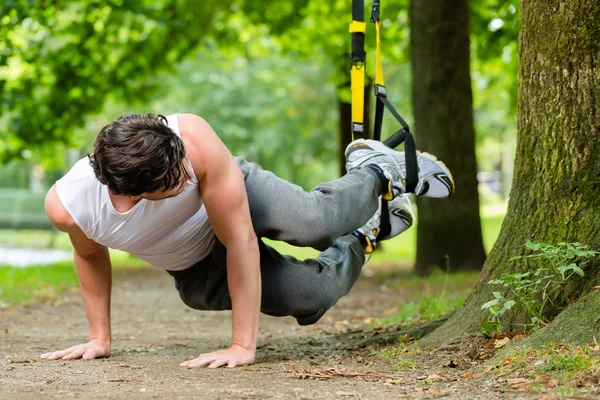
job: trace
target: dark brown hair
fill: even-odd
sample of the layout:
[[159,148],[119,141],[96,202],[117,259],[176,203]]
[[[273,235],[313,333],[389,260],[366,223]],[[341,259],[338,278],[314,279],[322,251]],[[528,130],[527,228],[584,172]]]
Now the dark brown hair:
[[182,140],[168,127],[164,116],[152,114],[143,115],[135,114],[129,114],[118,118],[102,128],[94,142],[94,151],[88,155],[96,176],[101,183],[107,185],[113,194],[135,196],[145,193],[174,189],[180,184],[182,177],[188,175],[183,162],[185,155],[185,150]]

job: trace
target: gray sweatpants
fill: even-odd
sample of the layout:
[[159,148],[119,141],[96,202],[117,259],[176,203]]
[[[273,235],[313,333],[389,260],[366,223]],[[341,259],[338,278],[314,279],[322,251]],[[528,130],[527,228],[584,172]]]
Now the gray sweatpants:
[[[312,247],[323,251],[318,257],[302,261],[279,253],[274,249],[259,240],[262,287],[261,312],[275,316],[294,316],[300,325],[313,324],[344,295],[349,291],[359,276],[364,260],[363,249],[358,239],[349,233],[363,226],[377,209],[381,183],[375,174],[369,170],[352,171],[340,179],[318,185],[310,193],[239,157],[236,160],[244,175],[253,226],[258,237],[284,241],[297,246]],[[175,284],[184,303],[192,308],[202,310],[222,310],[231,309],[231,301],[227,284],[226,248],[218,241],[210,255],[186,270],[168,272],[175,277]]]

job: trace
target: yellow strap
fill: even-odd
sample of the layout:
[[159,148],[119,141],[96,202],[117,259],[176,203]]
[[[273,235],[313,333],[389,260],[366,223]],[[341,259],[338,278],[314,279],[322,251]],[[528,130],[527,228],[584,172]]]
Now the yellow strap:
[[384,82],[382,65],[381,60],[381,52],[380,29],[380,23],[378,20],[375,24],[376,28],[376,76],[375,83],[379,85],[384,86]]
[[353,65],[351,71],[352,114],[352,121],[356,123],[363,123],[364,119],[364,94],[365,74],[365,70],[364,65]]
[[[351,68],[351,74],[352,114],[352,122],[362,124],[364,123],[364,101],[365,65],[355,64]],[[366,22],[354,21],[354,20],[350,23],[349,32],[354,33],[366,33]]]
[[365,33],[366,31],[366,23],[364,22],[356,21],[352,21],[350,25],[349,32],[352,33]]

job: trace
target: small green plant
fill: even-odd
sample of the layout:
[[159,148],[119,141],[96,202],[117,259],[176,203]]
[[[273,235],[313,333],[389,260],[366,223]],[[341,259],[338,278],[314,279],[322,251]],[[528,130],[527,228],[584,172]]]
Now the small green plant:
[[497,285],[507,289],[508,295],[498,291],[493,292],[494,299],[483,304],[481,308],[490,312],[491,316],[490,320],[483,322],[484,332],[489,334],[501,330],[500,320],[505,313],[518,303],[526,313],[532,322],[528,325],[532,330],[536,330],[548,322],[544,317],[545,308],[551,303],[555,293],[565,285],[567,281],[575,275],[584,276],[584,266],[592,259],[598,256],[599,252],[590,250],[579,242],[573,243],[559,243],[555,245],[528,241],[525,246],[534,254],[512,257],[511,262],[524,260],[526,263],[531,260],[538,265],[537,269],[521,273],[503,273],[499,279],[491,280],[488,284]]

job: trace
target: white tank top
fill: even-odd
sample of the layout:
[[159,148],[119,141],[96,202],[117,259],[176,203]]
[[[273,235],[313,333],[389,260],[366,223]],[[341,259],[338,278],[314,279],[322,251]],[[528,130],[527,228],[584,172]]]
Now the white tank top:
[[[85,157],[76,163],[66,175],[56,182],[57,195],[69,213],[88,238],[102,245],[127,252],[137,256],[149,263],[165,270],[183,270],[198,262],[208,255],[214,246],[215,238],[199,191],[196,176],[189,180],[183,192],[174,197],[156,201],[142,199],[130,210],[122,213],[115,210],[109,196],[108,188],[98,181],[89,162],[89,158]],[[180,137],[176,113],[167,117],[168,126]]]

